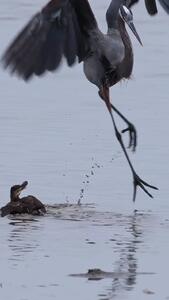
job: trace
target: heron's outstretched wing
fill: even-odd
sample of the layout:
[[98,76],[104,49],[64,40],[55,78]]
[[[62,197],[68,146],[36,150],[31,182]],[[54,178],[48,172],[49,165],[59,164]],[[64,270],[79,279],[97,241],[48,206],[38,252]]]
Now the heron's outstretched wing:
[[5,52],[2,58],[2,62],[5,68],[9,67],[12,73],[15,73],[25,80],[29,80],[34,73],[39,76],[43,74],[46,70],[51,71],[56,70],[61,61],[63,56],[65,57],[69,66],[72,66],[78,57],[79,62],[82,61],[90,49],[88,39],[88,35],[89,31],[98,26],[90,6],[87,0],[51,0],[40,12],[33,16],[26,26],[24,27]]
[[[150,15],[154,15],[158,13],[157,5],[156,4],[156,0],[145,0],[145,4],[147,11]],[[164,10],[169,14],[169,0],[159,0],[160,3]],[[131,0],[127,1],[129,2],[129,7],[130,7],[137,3],[140,0]]]

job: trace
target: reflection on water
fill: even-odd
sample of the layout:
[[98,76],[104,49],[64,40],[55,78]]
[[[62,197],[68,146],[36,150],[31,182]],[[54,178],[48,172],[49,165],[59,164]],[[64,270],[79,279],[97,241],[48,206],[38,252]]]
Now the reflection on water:
[[144,218],[145,217],[134,212],[133,216],[129,217],[128,222],[128,226],[125,230],[131,233],[127,240],[123,244],[123,242],[116,244],[115,249],[119,254],[119,258],[114,264],[114,270],[116,274],[125,273],[129,275],[124,278],[120,277],[116,277],[112,282],[111,287],[108,287],[106,292],[100,295],[99,299],[104,300],[117,298],[126,291],[131,291],[134,287],[136,283],[138,271],[137,270],[138,264],[136,256],[139,244],[143,242],[142,236],[143,232],[140,223],[140,216]]
[[128,271],[129,276],[128,277],[124,282],[119,282],[121,281],[117,280],[112,284],[112,290],[114,295],[117,295],[117,290],[121,290],[125,289],[128,291],[132,289],[136,283],[137,263],[136,254],[138,246],[139,245],[137,244],[142,242],[141,237],[142,233],[137,221],[139,217],[136,213],[135,215],[130,218],[129,228],[128,230],[131,234],[131,235],[128,242],[124,248],[124,246],[120,247],[119,252],[119,261],[116,262],[117,267],[120,271],[124,270],[124,269]]
[[[87,280],[88,276],[80,276],[85,278],[78,282],[78,291],[85,289],[85,293],[89,295],[92,290],[97,292],[97,299],[103,300],[112,299],[119,299],[120,296],[126,297],[133,292],[139,281],[147,282],[145,278],[152,276],[154,270],[145,268],[145,266],[140,269],[139,254],[146,250],[146,243],[145,234],[150,224],[154,223],[152,214],[134,212],[132,215],[117,214],[112,212],[103,212],[97,211],[95,205],[85,205],[59,204],[57,205],[49,206],[46,216],[33,218],[29,216],[10,217],[2,220],[7,220],[9,228],[6,240],[6,244],[8,248],[7,263],[9,269],[7,275],[12,272],[18,276],[14,285],[23,295],[25,288],[27,292],[35,288],[37,297],[39,297],[41,289],[45,291],[44,299],[50,299],[50,293],[55,298],[59,290],[61,295],[68,295],[64,288],[65,284],[76,290],[77,286],[78,275],[71,279],[68,275],[77,271],[82,271],[80,265],[83,261],[85,269],[93,267],[93,262],[95,261],[95,267],[108,271],[108,277],[106,273],[101,278],[106,280],[93,281],[90,285],[91,290],[87,292]],[[109,266],[108,270],[101,265],[106,262]],[[22,277],[23,272],[27,274],[27,278]],[[109,255],[103,254],[108,250]],[[145,285],[145,290],[150,287]],[[31,300],[31,296],[26,299]],[[94,260],[98,254],[97,260]]]
[[[60,299],[101,300],[127,298],[131,300],[143,300],[146,296],[141,292],[147,289],[155,291],[152,300],[167,299],[168,295],[168,259],[169,247],[168,236],[169,222],[168,187],[169,169],[166,160],[169,150],[168,137],[168,59],[169,40],[168,35],[168,17],[161,13],[154,19],[147,16],[140,0],[140,6],[135,7],[134,16],[144,41],[144,49],[134,44],[135,60],[134,80],[130,80],[127,85],[119,85],[112,90],[113,101],[118,101],[118,106],[136,125],[139,135],[139,146],[137,155],[132,158],[146,178],[160,185],[160,191],[155,201],[150,201],[139,191],[137,206],[145,211],[154,210],[149,214],[132,214],[133,206],[130,201],[131,193],[131,178],[115,140],[107,113],[94,88],[85,81],[80,65],[73,69],[61,68],[60,73],[33,80],[30,84],[26,84],[10,76],[0,68],[1,87],[0,92],[1,105],[0,114],[0,177],[1,207],[8,198],[9,186],[21,181],[26,177],[31,181],[31,193],[36,195],[46,203],[52,204],[58,201],[62,202],[67,198],[76,203],[81,189],[80,201],[100,204],[99,209],[94,205],[71,205],[49,206],[47,215],[41,218],[17,217],[1,218],[0,233],[0,300],[40,300]],[[31,16],[45,4],[45,0],[1,0],[0,20],[1,54],[12,38]],[[89,281],[85,278],[70,278],[67,274],[84,272],[90,268],[97,268],[117,273],[116,277],[98,281]],[[105,12],[110,0],[90,0],[101,27],[105,27]],[[157,275],[140,274],[153,271]]]
[[[140,276],[152,275],[152,272],[138,272],[138,263],[137,252],[142,244],[144,243],[143,231],[147,221],[152,218],[152,216],[144,213],[134,212],[133,215],[129,216],[121,214],[116,214],[112,212],[101,212],[97,211],[94,205],[70,205],[68,204],[63,206],[49,206],[49,210],[52,216],[61,220],[88,222],[93,226],[98,227],[103,227],[112,228],[113,235],[109,237],[109,241],[112,245],[113,256],[118,253],[118,259],[113,264],[113,270],[112,274],[109,272],[105,274],[99,274],[95,276],[87,273],[85,274],[74,274],[75,277],[85,277],[91,280],[98,280],[106,278],[113,279],[110,286],[102,293],[99,293],[99,299],[104,300],[118,298],[120,294],[125,294],[125,292],[129,292],[133,289],[137,282],[137,277]],[[97,243],[86,238],[86,243],[97,247]],[[122,234],[115,231],[115,228],[118,228],[121,227]]]
[[9,217],[9,221],[10,219],[9,225],[11,225],[11,229],[9,232],[9,236],[7,240],[7,243],[10,250],[10,254],[8,259],[13,262],[13,266],[17,266],[18,262],[24,260],[26,254],[32,252],[39,247],[39,243],[36,240],[33,233],[34,231],[38,231],[41,227],[37,219],[30,217],[20,216],[22,217]]

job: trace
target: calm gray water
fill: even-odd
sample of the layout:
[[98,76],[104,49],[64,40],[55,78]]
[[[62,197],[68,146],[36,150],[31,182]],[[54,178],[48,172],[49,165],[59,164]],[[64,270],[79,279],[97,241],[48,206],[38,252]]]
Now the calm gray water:
[[[142,4],[135,6],[134,16],[137,28],[144,45],[142,49],[134,39],[135,65],[132,79],[113,88],[111,94],[112,100],[121,111],[132,120],[138,129],[139,145],[136,154],[129,153],[131,158],[142,178],[159,187],[159,191],[153,191],[154,199],[150,199],[139,189],[136,204],[132,204],[132,180],[130,171],[113,133],[112,124],[103,103],[99,99],[96,88],[88,83],[84,77],[81,64],[69,70],[64,64],[57,74],[48,74],[42,79],[35,79],[28,85],[0,69],[0,99],[1,103],[0,116],[0,178],[1,206],[8,202],[10,186],[28,179],[29,185],[24,194],[33,194],[49,206],[58,203],[71,203],[75,205],[60,209],[50,208],[46,217],[32,218],[1,218],[0,235],[0,298],[4,300],[20,300],[79,299],[83,300],[134,299],[142,300],[148,298],[155,300],[169,299],[168,274],[169,230],[169,166],[168,162],[169,144],[168,98],[169,90],[169,67],[168,52],[169,46],[168,31],[169,17],[160,9],[156,18],[150,18],[146,13]],[[1,55],[10,40],[23,25],[45,2],[28,0],[1,0],[0,19]],[[91,268],[99,268],[106,271],[115,272],[116,276],[98,281],[91,281],[84,277],[70,277],[69,274],[85,273]],[[91,3],[101,27],[105,31],[105,12],[109,1],[93,0]],[[76,205],[83,188],[84,192],[81,208]],[[139,210],[137,214],[133,213],[134,209]]]

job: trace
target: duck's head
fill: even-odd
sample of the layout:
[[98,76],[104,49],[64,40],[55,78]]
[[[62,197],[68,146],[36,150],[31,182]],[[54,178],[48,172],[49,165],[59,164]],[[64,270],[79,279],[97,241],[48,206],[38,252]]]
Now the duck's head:
[[15,185],[11,187],[10,192],[11,201],[17,201],[19,198],[19,196],[23,189],[24,190],[28,184],[28,183],[29,182],[25,181],[20,185]]

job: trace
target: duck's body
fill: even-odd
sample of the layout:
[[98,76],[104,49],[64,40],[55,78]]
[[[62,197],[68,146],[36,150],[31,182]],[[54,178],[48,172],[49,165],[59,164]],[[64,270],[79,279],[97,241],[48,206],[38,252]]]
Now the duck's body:
[[46,209],[45,207],[40,200],[39,200],[35,197],[31,195],[28,195],[28,196],[21,198],[22,206],[23,204],[23,209],[26,210],[27,213],[35,215],[36,214],[46,213]]
[[11,201],[1,208],[1,216],[3,217],[10,214],[14,215],[15,214],[22,214],[26,213],[34,215],[40,215],[46,213],[46,209],[42,202],[35,197],[30,195],[22,198],[19,198],[19,196],[22,190],[27,186],[28,182],[26,181],[20,185],[16,185],[12,187],[11,186],[10,199]]
[[11,202],[11,201],[7,203],[4,207],[1,208],[1,216],[3,217],[10,214],[14,215],[15,214],[20,214],[25,213],[24,210],[24,208],[20,200],[19,201]]

